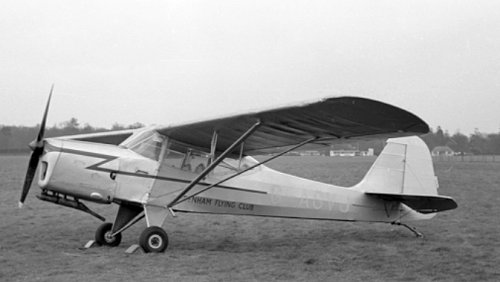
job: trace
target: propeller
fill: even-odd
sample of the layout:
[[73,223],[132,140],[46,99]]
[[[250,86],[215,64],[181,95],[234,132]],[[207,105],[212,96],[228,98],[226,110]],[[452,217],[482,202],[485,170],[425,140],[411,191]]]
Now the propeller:
[[19,204],[19,208],[22,208],[27,195],[31,186],[33,179],[35,175],[39,160],[44,150],[44,141],[43,139],[45,131],[47,117],[50,103],[54,85],[52,85],[50,91],[48,100],[46,106],[42,121],[40,125],[40,129],[37,138],[28,145],[33,151],[30,158],[27,170]]

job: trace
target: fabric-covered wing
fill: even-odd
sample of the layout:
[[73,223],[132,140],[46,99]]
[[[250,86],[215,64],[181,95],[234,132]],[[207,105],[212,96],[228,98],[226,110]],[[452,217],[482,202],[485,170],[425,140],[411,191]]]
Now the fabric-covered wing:
[[384,103],[364,98],[350,97],[326,98],[325,99],[311,103],[285,107],[204,121],[164,127],[156,129],[161,133],[176,141],[178,145],[196,148],[210,151],[212,136],[215,130],[218,134],[216,151],[222,152],[255,123],[260,120],[261,124],[255,132],[245,141],[243,154],[248,155],[255,155],[273,152],[294,145],[311,138],[319,138],[312,143],[319,145],[326,145],[344,139],[358,138],[363,139],[393,137],[427,133],[429,129],[427,124],[416,116],[406,111]]
[[65,139],[82,141],[98,143],[107,144],[118,145],[133,134],[138,129],[126,129],[128,130],[123,130],[103,132],[96,133],[82,134],[66,136],[57,137],[55,138],[61,139]]

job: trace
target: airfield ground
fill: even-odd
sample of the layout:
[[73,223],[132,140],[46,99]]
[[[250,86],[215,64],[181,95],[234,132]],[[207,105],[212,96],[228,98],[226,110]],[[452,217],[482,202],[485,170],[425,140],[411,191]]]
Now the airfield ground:
[[[35,196],[40,190],[34,186],[23,210],[16,208],[28,160],[28,156],[0,156],[0,281],[314,281],[500,281],[500,163],[436,162],[435,166],[440,182],[440,193],[454,197],[460,207],[456,210],[441,213],[431,220],[412,223],[426,236],[420,240],[405,228],[383,224],[338,222],[269,218],[180,214],[177,218],[171,219],[164,226],[170,237],[170,246],[165,254],[145,254],[140,251],[130,255],[123,252],[132,244],[136,243],[145,223],[141,222],[124,233],[121,246],[114,248],[94,248],[87,250],[78,249],[93,237],[99,221],[83,213],[37,200]],[[365,158],[285,157],[274,162],[269,166],[283,171],[329,183],[352,185],[363,176],[374,160]],[[91,205],[109,220],[113,219],[117,207]]]

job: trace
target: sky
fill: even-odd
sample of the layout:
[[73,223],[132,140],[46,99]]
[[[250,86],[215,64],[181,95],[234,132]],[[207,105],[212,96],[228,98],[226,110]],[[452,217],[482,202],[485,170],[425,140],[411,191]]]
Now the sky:
[[419,116],[433,128],[440,126],[451,134],[458,132],[469,134],[477,130],[487,133],[500,132],[500,1],[333,1],[256,0],[252,1],[88,1],[21,1],[2,0],[0,6],[0,124],[32,126],[40,123],[51,83],[56,84],[47,125],[54,125],[75,117],[83,124],[108,127],[115,123],[128,125],[136,122],[166,125],[222,116],[337,96],[358,96],[382,101],[405,109]]

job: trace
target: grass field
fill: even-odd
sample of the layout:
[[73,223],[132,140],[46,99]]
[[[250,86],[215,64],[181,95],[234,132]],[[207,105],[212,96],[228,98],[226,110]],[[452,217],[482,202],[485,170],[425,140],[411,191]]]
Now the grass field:
[[[436,162],[435,166],[440,182],[440,194],[453,196],[459,205],[459,209],[439,214],[432,220],[412,223],[426,236],[420,240],[405,228],[383,224],[357,223],[268,218],[182,214],[175,218],[170,218],[164,226],[170,237],[170,246],[165,254],[145,254],[140,252],[130,255],[123,253],[129,245],[136,243],[145,223],[141,222],[124,233],[121,246],[114,248],[103,247],[86,250],[79,249],[92,237],[100,221],[83,213],[37,200],[38,188],[33,187],[23,210],[17,209],[17,203],[28,160],[28,156],[0,156],[0,281],[253,281],[489,281],[500,281],[500,163]],[[271,163],[271,167],[297,175],[335,184],[351,185],[360,180],[374,159],[337,159],[322,157],[285,157]],[[92,206],[109,220],[114,218],[116,206]]]

